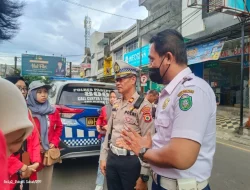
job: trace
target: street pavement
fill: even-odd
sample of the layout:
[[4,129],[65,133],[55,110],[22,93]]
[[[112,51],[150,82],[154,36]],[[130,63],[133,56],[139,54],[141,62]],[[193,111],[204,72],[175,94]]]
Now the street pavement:
[[[250,190],[250,148],[242,145],[230,143],[226,141],[221,141],[221,139],[217,145],[217,150],[215,155],[214,166],[212,176],[210,182],[212,190]],[[82,158],[76,159],[64,160],[62,164],[55,166],[53,177],[53,181],[52,190],[95,190],[95,184],[96,174],[98,163],[98,157],[92,157],[88,158]]]

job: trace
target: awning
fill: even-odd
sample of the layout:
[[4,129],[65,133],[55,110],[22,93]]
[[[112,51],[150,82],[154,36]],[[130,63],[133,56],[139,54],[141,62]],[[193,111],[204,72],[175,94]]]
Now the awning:
[[223,48],[225,41],[226,40],[220,39],[222,40],[217,40],[210,42],[187,48],[188,65],[189,65],[202,62],[214,60],[218,60],[220,57],[221,52]]

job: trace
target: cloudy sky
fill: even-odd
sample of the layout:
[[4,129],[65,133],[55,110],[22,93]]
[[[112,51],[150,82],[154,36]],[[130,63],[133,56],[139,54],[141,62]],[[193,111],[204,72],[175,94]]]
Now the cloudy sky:
[[[114,30],[122,30],[127,28],[134,24],[136,21],[110,15],[103,13],[80,7],[62,0],[26,0],[27,5],[24,10],[24,15],[19,19],[21,28],[15,38],[10,41],[0,43],[0,64],[14,64],[14,56],[20,57],[22,53],[28,52],[30,54],[51,55],[60,56],[62,55],[67,57],[67,61],[71,61],[75,64],[79,64],[82,60],[82,56],[69,56],[72,55],[82,55],[84,52],[84,18],[87,14],[92,20],[92,31],[100,31],[102,32]],[[77,3],[112,13],[126,16],[138,19],[143,19],[147,17],[147,10],[143,7],[139,7],[139,0],[66,0],[68,1]]]

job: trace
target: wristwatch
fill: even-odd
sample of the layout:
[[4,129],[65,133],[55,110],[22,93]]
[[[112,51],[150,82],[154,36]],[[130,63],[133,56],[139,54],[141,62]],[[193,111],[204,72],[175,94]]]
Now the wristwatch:
[[143,159],[144,155],[149,148],[141,148],[139,153],[139,157],[143,162],[147,163],[144,159],[144,157]]
[[148,175],[140,174],[140,178],[141,178],[143,182],[148,182],[149,180],[149,176]]

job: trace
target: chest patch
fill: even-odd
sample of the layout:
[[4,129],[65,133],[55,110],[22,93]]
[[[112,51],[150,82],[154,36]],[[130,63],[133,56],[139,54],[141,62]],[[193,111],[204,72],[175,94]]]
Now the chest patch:
[[166,98],[163,104],[162,109],[166,109],[166,107],[167,107],[170,100],[169,98]]

